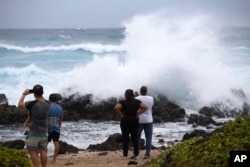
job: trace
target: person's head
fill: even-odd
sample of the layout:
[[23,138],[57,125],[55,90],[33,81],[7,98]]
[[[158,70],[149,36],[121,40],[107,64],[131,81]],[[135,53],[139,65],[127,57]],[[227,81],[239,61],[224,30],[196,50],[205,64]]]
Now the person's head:
[[54,94],[50,94],[49,99],[50,102],[57,102],[57,96]]
[[146,95],[147,93],[147,87],[146,86],[142,86],[140,89],[141,96],[142,95]]
[[133,90],[131,89],[127,89],[125,92],[125,98],[128,99],[133,99],[135,97],[134,94]]
[[38,97],[43,95],[43,87],[40,85],[38,84],[33,87],[33,92],[35,96],[39,96]]

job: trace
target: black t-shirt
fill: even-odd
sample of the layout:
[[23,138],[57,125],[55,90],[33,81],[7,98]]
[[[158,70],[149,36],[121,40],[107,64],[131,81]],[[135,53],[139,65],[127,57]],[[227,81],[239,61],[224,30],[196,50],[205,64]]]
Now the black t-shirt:
[[132,117],[136,117],[137,113],[137,112],[139,109],[139,108],[141,101],[137,99],[130,99],[126,100],[123,100],[119,102],[122,106],[122,112],[125,116]]

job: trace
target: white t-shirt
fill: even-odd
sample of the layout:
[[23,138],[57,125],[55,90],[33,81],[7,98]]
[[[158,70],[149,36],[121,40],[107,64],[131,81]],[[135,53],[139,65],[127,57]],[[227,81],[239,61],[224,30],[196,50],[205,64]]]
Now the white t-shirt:
[[148,107],[146,111],[143,113],[139,115],[139,123],[152,123],[153,121],[152,112],[152,108],[154,104],[154,102],[153,97],[146,95],[140,95],[135,98],[141,101]]

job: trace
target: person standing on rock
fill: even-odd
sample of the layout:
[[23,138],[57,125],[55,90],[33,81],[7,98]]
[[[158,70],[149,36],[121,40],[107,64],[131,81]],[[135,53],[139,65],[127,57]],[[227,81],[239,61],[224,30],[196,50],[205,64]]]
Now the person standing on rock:
[[122,100],[117,103],[114,108],[115,112],[119,115],[121,119],[120,123],[121,133],[122,131],[123,145],[123,160],[127,159],[130,136],[131,134],[131,138],[134,149],[134,160],[137,160],[137,156],[139,155],[139,151],[138,140],[137,138],[138,136],[139,120],[138,116],[143,113],[147,110],[147,106],[139,100],[135,99],[134,97],[135,97],[134,93],[132,89],[127,89],[125,92],[125,100]]
[[[138,141],[140,141],[142,131],[144,130],[146,143],[146,152],[144,158],[145,159],[150,158],[150,154],[152,141],[153,127],[153,123],[152,108],[154,104],[154,100],[152,96],[147,95],[147,88],[146,86],[142,86],[140,89],[140,95],[135,98],[141,101],[147,106],[147,110],[139,116],[139,128],[138,137]],[[140,144],[139,145],[140,147]]]
[[[25,141],[32,163],[34,167],[39,167],[39,165],[41,161],[42,167],[46,167],[47,163],[47,145],[48,123],[48,113],[50,105],[48,101],[43,97],[43,87],[40,85],[35,85],[32,90],[28,89],[25,89],[22,95],[19,100],[18,105],[19,109],[28,109],[30,113],[29,134]],[[35,100],[31,101],[28,101],[24,102],[25,97],[30,93],[34,93]],[[39,155],[40,153],[40,161],[39,163]]]
[[57,156],[59,152],[59,143],[60,131],[62,123],[63,115],[63,111],[62,107],[58,104],[58,99],[56,94],[51,94],[49,97],[50,104],[49,115],[49,116],[48,135],[48,143],[52,140],[53,140],[54,146],[54,153],[52,163],[55,163],[56,161]]

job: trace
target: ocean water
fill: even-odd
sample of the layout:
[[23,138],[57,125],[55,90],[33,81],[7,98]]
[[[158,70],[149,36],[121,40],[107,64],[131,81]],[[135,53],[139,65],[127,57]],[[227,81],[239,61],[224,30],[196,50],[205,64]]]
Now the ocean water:
[[[150,95],[163,94],[176,103],[187,110],[196,113],[201,107],[210,105],[215,102],[219,102],[225,107],[240,108],[244,102],[249,102],[250,88],[250,27],[225,27],[212,24],[201,17],[171,20],[166,17],[161,17],[157,15],[147,15],[143,16],[136,16],[124,22],[122,28],[115,28],[85,29],[81,28],[71,29],[0,29],[0,93],[5,93],[10,104],[16,105],[24,89],[31,88],[38,83],[44,86],[45,91],[44,95],[47,99],[50,93],[58,92],[66,96],[73,93],[85,94],[92,93],[95,100],[111,97],[123,96],[125,89],[132,88],[137,92],[142,84],[148,86]],[[65,132],[62,130],[62,139],[72,143],[77,143],[80,147],[84,148],[93,141],[94,143],[105,140],[108,135],[114,132],[120,132],[119,125],[113,127],[113,123],[103,123],[98,127],[104,127],[108,130],[97,131],[97,129],[89,131],[96,124],[74,123],[68,122],[64,124]],[[172,135],[171,129],[174,135],[168,139],[180,139],[185,132],[192,130],[190,126],[175,124],[156,124],[155,136],[161,133],[166,137]],[[243,90],[247,98],[243,99],[232,94],[232,89]],[[9,130],[19,137],[23,137],[15,127]],[[88,127],[79,131],[72,130],[72,134],[68,135],[70,131],[65,129],[82,129],[78,127]],[[5,139],[4,135],[7,130],[3,127],[1,133],[3,141]],[[25,99],[33,99],[32,94]],[[82,145],[83,141],[88,141],[86,145]],[[153,141],[157,143],[157,138]]]
[[[213,27],[200,18],[191,18],[184,21],[180,20],[171,21],[154,15],[152,16],[137,16],[124,23],[124,27],[115,29],[8,29],[0,29],[0,93],[6,93],[10,104],[16,105],[24,89],[31,88],[38,83],[44,85],[46,98],[50,93],[57,92],[66,95],[78,92],[82,94],[92,93],[96,99],[123,95],[125,89],[131,88],[138,92],[141,85],[147,85],[151,95],[162,93],[183,107],[196,110],[215,101],[226,101],[230,99],[233,106],[242,106],[242,100],[236,97],[231,93],[231,89],[242,89],[247,96],[249,95],[250,75],[250,27]],[[31,100],[34,97],[26,97]]]
[[[81,149],[87,149],[89,145],[99,144],[107,140],[109,136],[115,133],[121,133],[119,122],[98,122],[98,123],[86,120],[82,120],[78,122],[63,122],[61,130],[60,140],[67,143],[72,145]],[[164,146],[168,146],[168,142],[178,140],[182,140],[183,135],[192,131],[193,130],[192,125],[188,125],[184,122],[180,122],[176,123],[160,123],[154,124],[152,144],[157,147]],[[21,128],[21,125],[17,125],[7,126],[0,125],[0,140],[1,142],[18,139],[25,140],[26,136],[19,132]],[[52,142],[48,144],[48,150],[49,155],[53,155],[53,144]],[[198,127],[196,128],[206,130],[206,127]],[[145,139],[144,132],[140,138]],[[212,128],[206,131],[210,132],[215,129]],[[163,142],[158,141],[163,139]],[[224,120],[219,120],[222,121]]]

